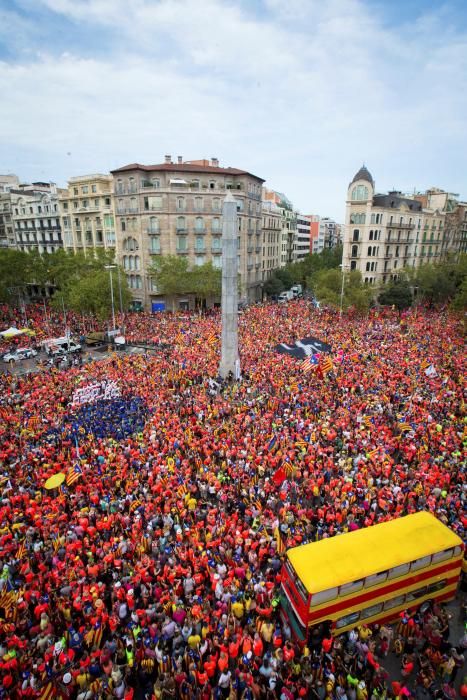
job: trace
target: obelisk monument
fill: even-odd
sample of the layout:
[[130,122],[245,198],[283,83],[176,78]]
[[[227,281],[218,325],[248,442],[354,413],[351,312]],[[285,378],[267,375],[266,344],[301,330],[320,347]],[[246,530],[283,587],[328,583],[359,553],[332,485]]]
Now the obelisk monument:
[[219,371],[220,376],[224,378],[228,377],[231,371],[233,378],[238,378],[240,374],[240,367],[238,349],[238,261],[237,238],[238,234],[237,223],[237,203],[230,191],[226,195],[223,204],[222,248],[222,294],[221,301],[222,323],[222,333],[221,356]]

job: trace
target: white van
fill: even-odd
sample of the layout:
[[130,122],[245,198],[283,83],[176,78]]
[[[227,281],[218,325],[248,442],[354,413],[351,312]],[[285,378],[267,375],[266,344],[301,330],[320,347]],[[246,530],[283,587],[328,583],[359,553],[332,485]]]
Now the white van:
[[286,291],[285,291],[280,294],[279,293],[278,302],[281,303],[285,303],[291,300],[293,300],[294,296],[293,292],[290,290]]

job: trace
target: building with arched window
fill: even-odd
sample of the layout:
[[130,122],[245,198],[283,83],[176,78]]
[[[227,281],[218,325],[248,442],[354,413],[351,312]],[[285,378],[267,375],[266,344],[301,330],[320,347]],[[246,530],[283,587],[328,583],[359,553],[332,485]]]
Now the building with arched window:
[[450,236],[446,227],[451,212],[459,208],[455,195],[433,188],[424,193],[406,195],[399,191],[391,191],[386,194],[377,194],[372,176],[366,167],[362,166],[350,183],[347,191],[346,214],[344,233],[343,261],[346,269],[359,270],[365,283],[374,285],[386,283],[398,278],[403,268],[413,268],[422,264],[439,261],[456,248],[455,236]]
[[[136,301],[148,309],[165,302],[152,282],[149,271],[157,256],[170,255],[186,256],[194,267],[211,261],[215,268],[222,268],[222,203],[228,189],[232,191],[238,203],[238,238],[239,268],[241,288],[240,297],[249,301],[260,300],[262,296],[261,253],[261,196],[263,180],[249,172],[235,168],[221,168],[217,159],[184,162],[180,156],[175,164],[168,155],[164,163],[157,165],[132,164],[112,171],[115,200],[117,258],[127,274],[128,283]],[[194,299],[179,299],[180,304],[194,306]],[[252,258],[252,251],[256,251],[256,257]]]

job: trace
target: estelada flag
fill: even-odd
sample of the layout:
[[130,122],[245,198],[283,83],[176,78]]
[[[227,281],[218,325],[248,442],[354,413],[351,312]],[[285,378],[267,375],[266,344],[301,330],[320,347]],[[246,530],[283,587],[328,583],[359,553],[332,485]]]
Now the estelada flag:
[[319,365],[319,369],[322,374],[322,375],[326,375],[328,373],[333,370],[333,365],[332,361],[329,357],[325,356],[321,356],[320,359]]

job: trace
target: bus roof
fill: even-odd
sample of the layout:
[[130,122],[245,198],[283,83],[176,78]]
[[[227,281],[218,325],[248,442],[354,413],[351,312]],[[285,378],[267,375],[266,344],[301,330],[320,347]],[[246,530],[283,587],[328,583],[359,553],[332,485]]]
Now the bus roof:
[[462,544],[462,540],[446,526],[428,512],[420,512],[369,527],[293,548],[287,551],[287,556],[295,571],[309,593],[312,594],[375,574],[430,554]]

